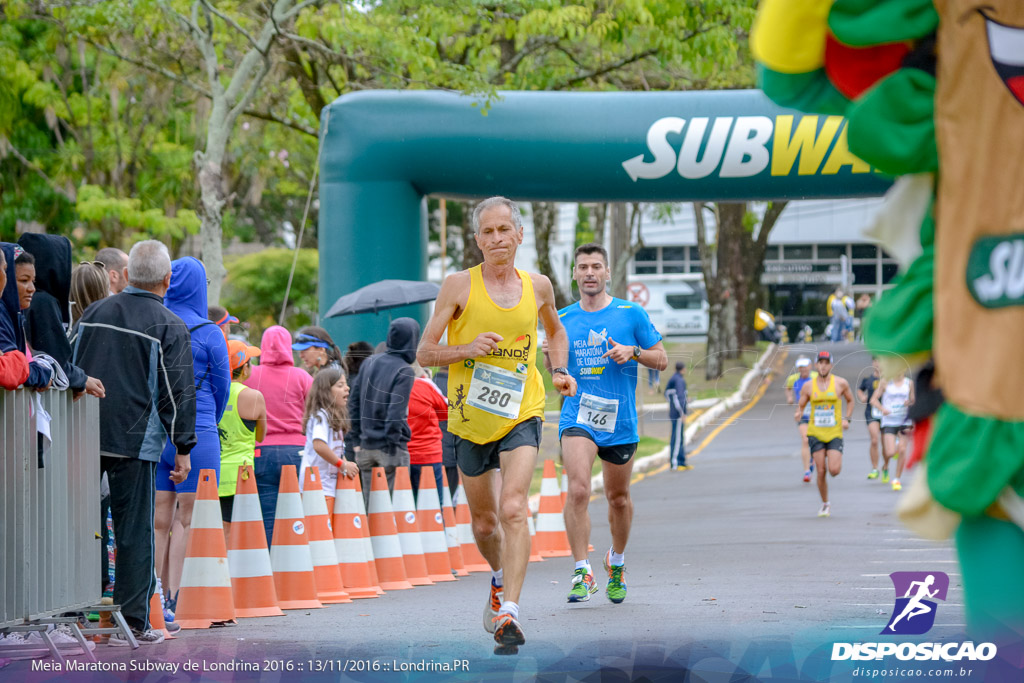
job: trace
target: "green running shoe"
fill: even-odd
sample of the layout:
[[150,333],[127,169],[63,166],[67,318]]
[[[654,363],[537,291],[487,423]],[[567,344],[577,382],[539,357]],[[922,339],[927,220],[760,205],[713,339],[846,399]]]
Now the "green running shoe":
[[877,479],[879,475],[879,473],[877,469],[872,469],[867,476],[867,479],[872,480]]
[[883,471],[882,469],[882,477],[881,479],[882,483],[888,483],[890,478],[888,469],[884,469]]
[[608,575],[608,582],[606,588],[606,593],[610,601],[616,604],[620,603],[626,598],[627,587],[623,577],[625,569],[624,565],[618,566],[610,566],[608,556],[606,553],[603,563]]
[[567,601],[571,603],[588,601],[593,593],[597,592],[598,588],[592,574],[587,572],[586,568],[580,568],[575,570],[572,579],[572,587],[567,597]]

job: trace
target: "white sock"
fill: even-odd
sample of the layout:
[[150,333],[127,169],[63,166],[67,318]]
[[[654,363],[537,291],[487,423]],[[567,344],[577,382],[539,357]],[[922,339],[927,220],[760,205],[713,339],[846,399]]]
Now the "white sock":
[[591,566],[589,560],[585,560],[577,561],[575,564],[575,569],[585,568],[588,574],[592,574]]
[[492,570],[492,581],[495,586],[499,588],[503,587],[503,569],[496,571],[496,572]]
[[499,610],[499,614],[506,613],[512,616],[512,618],[518,620],[519,612],[519,606],[517,603],[509,601],[503,601]]
[[613,548],[610,548],[609,553],[609,564],[612,566],[624,566],[624,553],[615,553]]

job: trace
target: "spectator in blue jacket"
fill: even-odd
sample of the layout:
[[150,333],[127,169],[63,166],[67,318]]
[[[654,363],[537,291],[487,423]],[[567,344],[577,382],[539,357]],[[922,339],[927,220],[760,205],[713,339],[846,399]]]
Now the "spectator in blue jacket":
[[671,422],[670,451],[670,467],[680,471],[691,469],[693,467],[686,463],[684,430],[685,426],[685,416],[688,412],[687,403],[687,384],[685,378],[685,363],[680,361],[676,363],[676,371],[668,381],[665,392],[665,396],[669,404],[669,415]]
[[[220,478],[220,443],[218,425],[226,407],[230,392],[231,374],[225,338],[219,327],[208,318],[207,288],[208,282],[203,264],[195,258],[187,257],[173,261],[170,286],[165,297],[165,306],[185,323],[191,336],[191,347],[196,395],[196,444],[191,453],[191,473],[185,481],[174,484],[169,476],[173,466],[175,449],[171,443],[167,444],[157,467],[156,484],[156,565],[169,600],[168,609],[173,612],[177,598],[200,471],[212,468]],[[170,533],[174,519],[181,524],[182,533]],[[162,572],[167,558],[166,572]]]

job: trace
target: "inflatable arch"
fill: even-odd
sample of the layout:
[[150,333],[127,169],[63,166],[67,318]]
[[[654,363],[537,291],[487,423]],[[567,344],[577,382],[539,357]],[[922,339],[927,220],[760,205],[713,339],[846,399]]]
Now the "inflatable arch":
[[[759,90],[658,93],[596,93],[504,92],[485,112],[475,98],[432,91],[370,91],[343,96],[323,110],[320,192],[320,311],[323,315],[338,297],[380,279],[425,279],[427,262],[426,194],[478,199],[498,194],[522,201],[633,201],[754,200],[878,196],[890,183],[847,150],[845,121],[841,117],[806,115],[774,105]],[[379,341],[386,336],[389,316],[370,314],[323,320],[336,339]],[[393,312],[423,319],[424,306]]]

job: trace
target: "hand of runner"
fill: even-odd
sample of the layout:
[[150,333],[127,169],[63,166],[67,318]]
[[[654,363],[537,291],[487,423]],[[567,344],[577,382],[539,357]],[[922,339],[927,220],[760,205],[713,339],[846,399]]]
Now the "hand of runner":
[[487,356],[490,353],[498,348],[498,342],[503,341],[503,337],[497,333],[491,332],[483,332],[477,336],[475,340],[467,345],[470,358],[475,358]]
[[850,423],[850,419],[845,417],[842,420],[842,428],[844,431],[849,429]]
[[610,358],[620,365],[624,364],[633,358],[633,347],[619,344],[609,337],[608,343],[611,348],[601,356],[604,358]]
[[802,416],[802,414],[800,410],[798,410],[794,413],[794,417],[795,421],[799,422]]
[[555,373],[552,377],[552,383],[561,395],[571,397],[576,395],[577,388],[576,381],[572,376],[560,373]]

